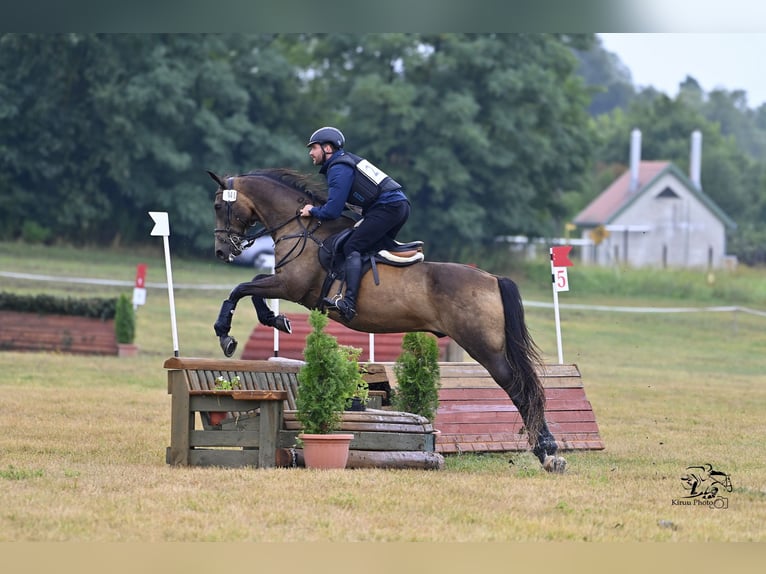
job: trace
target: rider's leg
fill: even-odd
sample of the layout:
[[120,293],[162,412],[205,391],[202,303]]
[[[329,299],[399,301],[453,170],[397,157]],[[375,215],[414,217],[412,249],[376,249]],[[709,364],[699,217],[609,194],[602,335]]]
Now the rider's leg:
[[336,301],[328,299],[323,300],[330,307],[337,308],[341,315],[346,321],[350,321],[356,314],[356,305],[361,277],[361,254],[376,250],[391,234],[395,235],[399,231],[409,215],[409,202],[402,201],[397,203],[376,205],[365,213],[362,222],[356,227],[344,246],[346,282],[346,290],[343,298]]
[[361,254],[357,251],[353,251],[346,257],[345,266],[345,273],[346,289],[343,298],[334,303],[342,317],[347,321],[351,321],[356,316],[356,301],[361,280]]

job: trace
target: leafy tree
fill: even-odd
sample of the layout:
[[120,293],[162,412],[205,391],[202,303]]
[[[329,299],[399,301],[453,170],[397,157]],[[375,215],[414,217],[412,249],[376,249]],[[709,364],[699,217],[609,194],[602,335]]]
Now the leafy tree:
[[585,107],[588,97],[581,80],[574,74],[576,63],[566,38],[552,35],[489,34],[389,35],[319,35],[309,45],[315,61],[322,63],[315,71],[315,88],[335,104],[323,123],[338,123],[345,131],[350,149],[365,155],[405,186],[415,209],[402,235],[413,239],[413,230],[427,242],[430,259],[455,259],[466,242],[478,252],[497,235],[523,232],[538,235],[552,232],[563,209],[561,194],[576,188],[580,177],[585,173],[589,158],[590,135]]
[[578,60],[578,73],[582,76],[592,95],[588,111],[592,116],[598,116],[622,108],[626,108],[637,92],[633,84],[631,72],[622,62],[617,55],[605,49],[600,38],[596,37],[595,41],[585,49],[575,49],[574,53]]

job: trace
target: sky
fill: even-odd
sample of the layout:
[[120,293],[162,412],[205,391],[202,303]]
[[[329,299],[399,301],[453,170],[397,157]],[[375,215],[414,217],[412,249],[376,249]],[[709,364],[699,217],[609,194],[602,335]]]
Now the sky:
[[679,84],[689,75],[697,81],[705,93],[721,87],[729,92],[740,89],[746,91],[748,108],[756,108],[766,102],[766,74],[762,73],[766,54],[766,33],[599,33],[605,50],[616,54],[631,73],[634,85],[641,87],[652,86],[671,97],[677,96]]

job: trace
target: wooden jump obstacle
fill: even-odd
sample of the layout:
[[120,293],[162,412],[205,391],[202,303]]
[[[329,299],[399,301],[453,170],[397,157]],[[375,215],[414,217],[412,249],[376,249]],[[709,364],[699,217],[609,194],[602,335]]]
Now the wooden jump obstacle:
[[[439,403],[433,426],[440,431],[436,444],[436,451],[442,453],[510,451],[523,451],[529,449],[520,414],[506,393],[494,381],[486,370],[478,363],[457,362],[453,363],[439,363],[440,377]],[[540,367],[538,373],[545,388],[547,422],[561,450],[600,450],[604,448],[592,407],[585,394],[580,371],[576,364],[553,364]],[[389,384],[395,388],[396,382],[391,366],[387,365]]]
[[[291,316],[292,334],[279,333],[279,357],[299,360],[303,360],[303,352],[306,336],[312,331],[308,321],[309,314],[299,314]],[[242,360],[264,360],[274,357],[274,328],[258,325],[253,329],[241,355]],[[337,338],[339,344],[352,346],[363,350],[359,361],[370,361],[369,334],[352,330],[337,322],[330,321],[324,331]],[[401,345],[404,333],[385,333],[374,335],[374,354],[376,362],[394,362],[402,351]],[[444,337],[437,339],[441,360],[452,360],[449,356],[451,339]]]
[[[163,364],[168,371],[168,391],[171,396],[171,444],[166,451],[166,463],[173,465],[187,465],[236,467],[303,466],[302,450],[295,443],[302,426],[296,417],[295,400],[298,385],[297,374],[301,365],[295,362],[203,359],[171,357]],[[443,456],[436,452],[433,426],[424,418],[414,414],[373,409],[362,412],[345,412],[339,432],[355,434],[351,446],[347,468],[407,468],[440,469],[444,462]],[[240,376],[241,390],[223,391],[215,389],[215,379],[220,376],[227,380]],[[214,424],[210,413],[227,412],[221,423]]]
[[[303,466],[302,450],[295,447],[300,424],[296,417],[295,402],[300,362],[202,359],[173,357],[164,362],[168,373],[168,391],[171,395],[171,445],[167,448],[166,461],[170,465],[267,466]],[[418,415],[377,408],[344,413],[341,432],[353,433],[348,468],[411,468],[438,469],[444,467],[443,455],[470,452],[501,452],[524,451],[529,448],[520,415],[508,397],[480,364],[460,362],[440,364],[439,404],[433,425]],[[586,397],[578,365],[544,365],[538,372],[545,386],[547,422],[561,450],[600,450],[604,448],[591,404]],[[381,389],[370,393],[379,400],[396,386],[393,363],[367,363],[365,377],[371,387]],[[215,380],[219,375],[230,381],[235,375],[241,378],[242,390],[215,391]],[[210,412],[227,412],[219,424],[212,424]]]

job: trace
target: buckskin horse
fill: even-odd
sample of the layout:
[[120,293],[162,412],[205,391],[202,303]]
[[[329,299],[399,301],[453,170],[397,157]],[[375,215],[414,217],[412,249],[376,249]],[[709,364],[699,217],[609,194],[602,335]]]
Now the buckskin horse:
[[[547,471],[561,473],[566,467],[566,460],[556,455],[557,445],[546,423],[544,390],[534,365],[541,362],[538,350],[527,329],[520,293],[512,280],[464,264],[422,261],[402,266],[380,259],[363,277],[357,302],[357,315],[346,324],[335,311],[329,310],[329,317],[355,330],[372,333],[392,333],[421,331],[449,337],[487,370],[500,387],[504,389],[521,415],[532,451]],[[284,315],[275,316],[263,300],[273,298],[296,302],[309,309],[320,308],[327,289],[328,272],[319,260],[331,257],[332,238],[354,226],[353,219],[344,217],[324,222],[299,216],[300,208],[307,203],[317,204],[323,201],[320,190],[307,176],[285,169],[268,169],[223,179],[212,172],[207,172],[218,185],[215,195],[215,252],[219,259],[230,263],[254,238],[246,233],[255,225],[263,225],[262,234],[270,234],[275,243],[275,273],[256,276],[252,281],[238,284],[223,303],[214,328],[225,354],[231,357],[237,342],[228,335],[236,305],[244,297],[251,297],[261,323],[290,333],[290,322]]]

